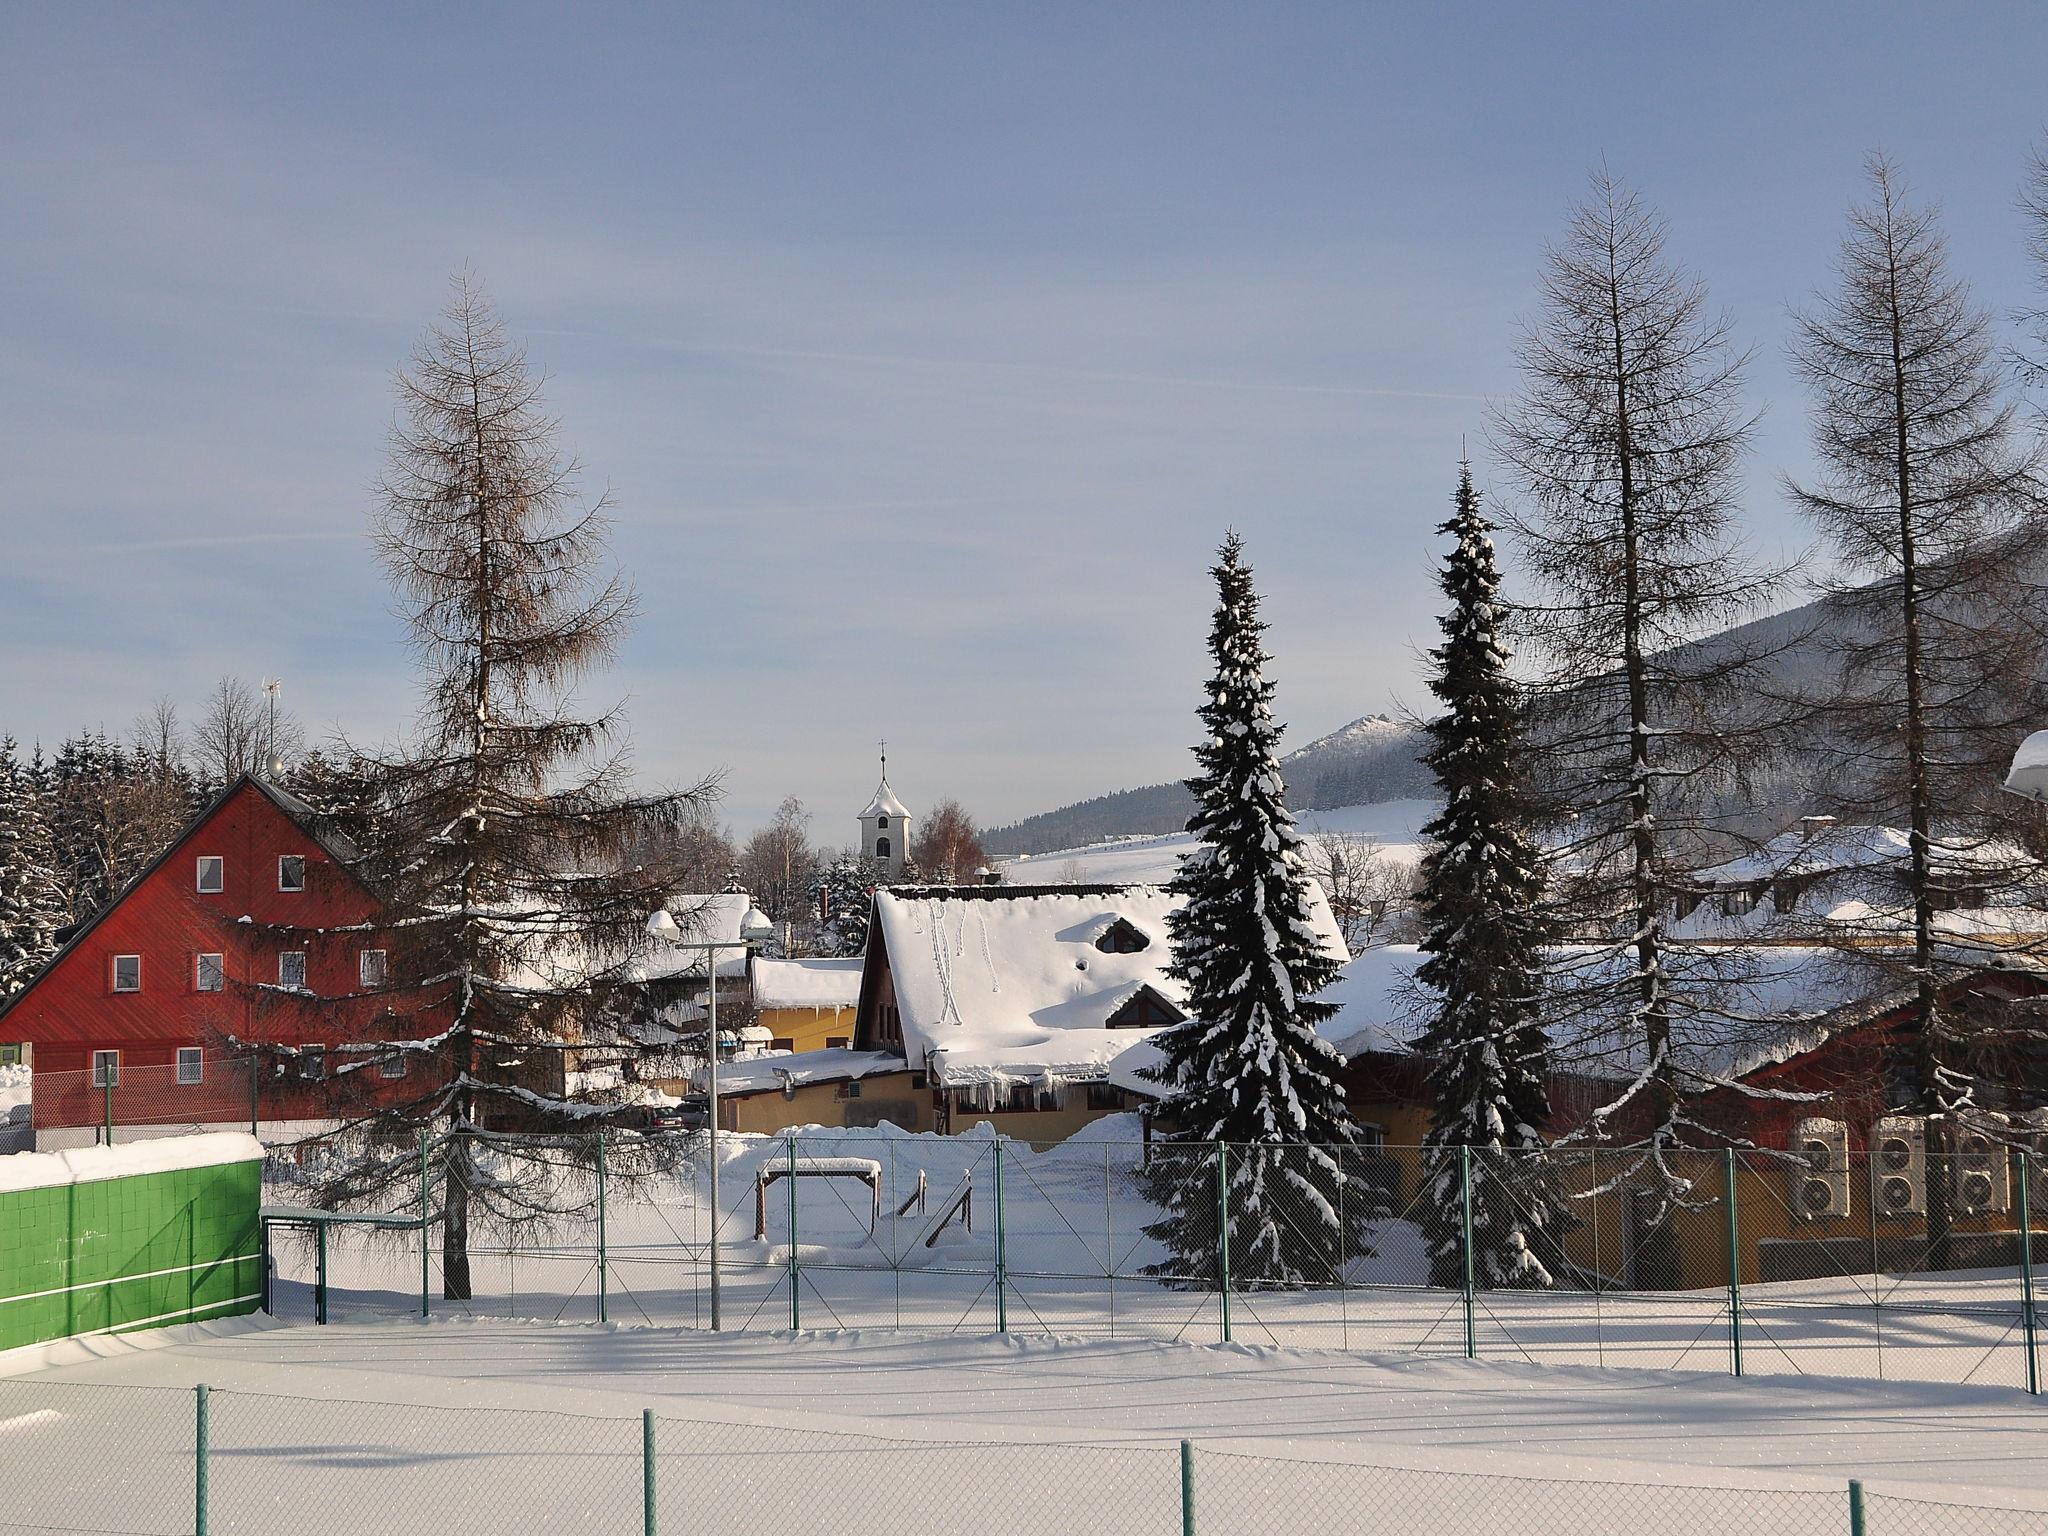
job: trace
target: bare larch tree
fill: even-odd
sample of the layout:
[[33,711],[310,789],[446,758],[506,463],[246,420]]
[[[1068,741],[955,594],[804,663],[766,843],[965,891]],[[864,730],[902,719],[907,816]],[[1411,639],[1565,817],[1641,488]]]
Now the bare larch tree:
[[[1810,391],[1819,478],[1790,490],[1826,539],[1841,575],[1826,596],[1842,621],[1829,627],[1838,664],[1832,694],[1817,702],[1835,752],[1834,777],[1842,804],[1871,819],[1908,825],[1907,913],[1876,906],[1865,924],[1837,925],[1837,937],[1866,963],[1900,972],[1913,997],[1906,1070],[1914,1102],[1891,1106],[1928,1115],[1930,1153],[1949,1147],[1949,1118],[1973,1105],[1972,1056],[1986,1021],[1969,1008],[1944,1008],[1943,995],[1957,979],[2011,954],[2010,936],[1988,935],[1944,917],[2009,849],[2023,810],[1995,788],[2015,741],[2048,717],[2044,672],[2039,449],[2023,441],[1998,368],[1990,322],[1953,272],[1935,213],[1909,200],[1892,163],[1872,159],[1867,200],[1851,208],[1833,290],[1797,320],[1792,361]],[[1939,1266],[1946,1237],[1945,1180],[1929,1179],[1930,1259]]]
[[378,812],[363,865],[384,904],[379,923],[395,935],[387,975],[362,981],[392,1029],[383,1051],[411,1053],[410,1100],[366,1108],[357,1120],[361,1149],[324,1191],[332,1204],[383,1201],[415,1175],[405,1148],[423,1129],[441,1134],[443,1288],[451,1298],[470,1294],[469,1239],[474,1223],[499,1232],[552,1217],[550,1164],[588,1154],[584,1145],[527,1156],[515,1136],[595,1129],[623,1112],[606,1091],[579,1089],[569,1067],[604,1058],[649,914],[673,897],[672,870],[627,855],[674,844],[674,832],[700,808],[710,788],[632,795],[620,712],[580,712],[572,690],[612,654],[634,608],[632,593],[608,568],[607,503],[578,497],[576,464],[562,455],[536,379],[476,284],[466,277],[397,380],[403,415],[394,429],[373,532],[423,670],[424,698],[412,743],[379,761]]
[[1743,554],[1733,524],[1741,459],[1754,419],[1741,401],[1744,363],[1700,283],[1666,254],[1666,223],[1603,167],[1546,258],[1539,311],[1517,345],[1522,392],[1493,418],[1491,439],[1525,497],[1502,512],[1540,594],[1517,613],[1520,636],[1539,660],[1531,766],[1537,792],[1550,801],[1559,832],[1555,889],[1572,897],[1563,929],[1589,941],[1552,973],[1547,990],[1555,1037],[1582,1059],[1605,1054],[1628,1085],[1594,1117],[1592,1130],[1641,1148],[1667,1195],[1682,1196],[1687,1184],[1664,1154],[1691,1139],[1685,1100],[1704,1087],[1705,1034],[1727,1028],[1728,956],[1675,942],[1664,917],[1669,876],[1711,841],[1719,796],[1740,776],[1744,752],[1765,738],[1761,723],[1738,718],[1738,684],[1761,659],[1738,645],[1688,645],[1757,611],[1779,579]]

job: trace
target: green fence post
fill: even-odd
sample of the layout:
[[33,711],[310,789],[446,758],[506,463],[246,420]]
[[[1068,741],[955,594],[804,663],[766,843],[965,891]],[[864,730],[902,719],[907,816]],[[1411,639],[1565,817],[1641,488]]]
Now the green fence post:
[[2027,1393],[2038,1396],[2040,1390],[2037,1353],[2037,1320],[2033,1286],[2031,1243],[2029,1153],[2016,1149],[2014,1154],[2017,1164],[2017,1195],[2020,1247],[2020,1274],[2022,1286],[2021,1314],[2023,1343],[2026,1353],[2025,1377]]
[[430,1317],[430,1262],[429,1258],[430,1190],[430,1133],[424,1129],[420,1133],[419,1171],[420,1189],[419,1205],[420,1237],[420,1306],[422,1319]]
[[800,1330],[800,1273],[797,1249],[798,1228],[797,1165],[795,1136],[792,1132],[787,1139],[787,1173],[789,1218],[790,1226],[788,1276],[790,1291],[790,1324],[792,1332]]
[[315,1221],[316,1243],[316,1323],[324,1325],[328,1319],[328,1224],[324,1219]]
[[1866,1527],[1863,1486],[1860,1480],[1853,1479],[1848,1482],[1848,1492],[1851,1536],[1865,1536]]
[[643,1536],[655,1536],[657,1519],[656,1502],[655,1420],[654,1411],[646,1408],[643,1412]]
[[1732,1371],[1734,1376],[1741,1377],[1743,1373],[1739,1260],[1739,1222],[1737,1204],[1738,1165],[1734,1148],[1724,1148],[1724,1178],[1726,1239],[1729,1274],[1728,1286]]
[[207,1384],[201,1383],[195,1386],[195,1497],[194,1524],[195,1536],[209,1536],[209,1472],[210,1450],[209,1391]]
[[1005,1212],[1002,1149],[1003,1141],[999,1137],[993,1141],[993,1185],[996,1301],[998,1332],[1007,1333],[1007,1282]]
[[1183,1438],[1180,1442],[1181,1517],[1182,1536],[1194,1536],[1195,1529],[1194,1508],[1193,1451],[1191,1441]]
[[1472,1197],[1470,1147],[1462,1145],[1459,1149],[1460,1171],[1463,1309],[1465,1351],[1467,1359],[1476,1359],[1475,1294],[1475,1269],[1473,1243]]
[[597,1319],[602,1324],[608,1322],[606,1204],[606,1143],[604,1130],[601,1126],[596,1133],[597,1263],[596,1273],[597,1287]]
[[1229,1245],[1230,1225],[1228,1191],[1228,1165],[1226,1144],[1219,1141],[1216,1145],[1216,1171],[1219,1233],[1218,1249],[1220,1295],[1220,1317],[1222,1341],[1228,1344],[1232,1338],[1230,1252]]

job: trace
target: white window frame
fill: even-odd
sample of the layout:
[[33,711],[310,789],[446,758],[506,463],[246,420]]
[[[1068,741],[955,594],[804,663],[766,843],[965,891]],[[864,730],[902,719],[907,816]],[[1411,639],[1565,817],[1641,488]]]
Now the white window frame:
[[180,1085],[198,1085],[204,1081],[204,1053],[202,1047],[179,1047],[176,1053],[175,1070],[175,1082]]
[[[218,993],[225,991],[225,972],[224,953],[200,953],[195,955],[193,984],[196,993]],[[207,985],[207,964],[213,961],[212,974],[213,985]]]
[[[114,992],[124,994],[142,992],[142,958],[140,954],[115,954],[111,961],[111,988]],[[132,985],[125,986],[121,985],[122,961],[134,961],[134,980]]]
[[[303,951],[282,951],[278,957],[278,984],[281,988],[302,992],[307,990],[307,954]],[[286,981],[286,960],[296,956],[298,963],[298,980],[294,982]]]
[[121,1075],[121,1052],[117,1049],[104,1049],[92,1051],[92,1086],[99,1089],[109,1085],[119,1087]]
[[358,952],[358,989],[366,991],[383,987],[388,981],[388,952],[383,949],[367,949]]
[[[304,854],[280,854],[278,858],[278,891],[285,893],[302,893],[306,887],[306,860]],[[294,861],[298,866],[298,880],[296,884],[287,884],[285,871],[287,864]]]
[[396,1052],[379,1058],[379,1077],[388,1080],[402,1079],[408,1076],[410,1063],[408,1052]]
[[[224,892],[225,878],[225,858],[219,855],[198,855],[195,864],[195,891],[204,894],[220,894]],[[211,865],[216,876],[216,883],[211,885],[206,884],[206,873]]]

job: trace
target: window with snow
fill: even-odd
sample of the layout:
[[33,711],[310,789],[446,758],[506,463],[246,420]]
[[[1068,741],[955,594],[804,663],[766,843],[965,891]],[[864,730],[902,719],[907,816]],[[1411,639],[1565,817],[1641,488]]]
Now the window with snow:
[[1157,1028],[1182,1022],[1185,1015],[1150,987],[1143,987],[1107,1017],[1105,1027],[1112,1029],[1144,1029]]
[[92,1086],[100,1087],[118,1086],[120,1079],[120,1052],[116,1050],[95,1050],[92,1056]]
[[326,1047],[319,1045],[309,1045],[302,1048],[298,1061],[298,1075],[302,1080],[317,1081],[324,1077]]
[[379,949],[363,950],[359,956],[359,985],[364,990],[379,988],[385,985],[387,974],[386,951]]
[[112,962],[112,987],[115,992],[139,992],[141,988],[141,957],[137,954],[114,955]]
[[1149,948],[1151,940],[1148,935],[1125,918],[1119,917],[1095,940],[1094,948],[1103,953],[1127,954],[1141,952]]
[[302,892],[305,888],[305,856],[298,854],[280,855],[278,862],[278,888],[280,892]]
[[220,954],[198,954],[195,959],[195,990],[203,993],[224,991],[224,957]]
[[379,1076],[385,1079],[400,1079],[407,1076],[409,1069],[408,1055],[403,1052],[395,1052],[381,1058],[379,1064]]
[[1723,914],[1730,917],[1746,915],[1754,911],[1758,903],[1758,891],[1748,886],[1729,890],[1723,894],[1721,906]]
[[182,1047],[177,1050],[175,1079],[178,1085],[197,1085],[203,1081],[203,1050],[198,1047]]
[[196,861],[196,890],[201,893],[221,893],[224,888],[224,858],[220,856],[199,856]]
[[278,958],[278,986],[293,990],[305,990],[307,970],[305,952],[281,952]]

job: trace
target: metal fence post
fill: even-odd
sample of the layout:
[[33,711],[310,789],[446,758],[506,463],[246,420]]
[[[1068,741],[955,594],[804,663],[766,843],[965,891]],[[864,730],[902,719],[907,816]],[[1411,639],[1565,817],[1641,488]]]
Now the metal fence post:
[[643,1463],[643,1536],[656,1536],[657,1515],[655,1441],[655,1415],[651,1408],[643,1411],[642,1459]]
[[207,1384],[201,1383],[195,1386],[195,1495],[194,1524],[195,1536],[208,1536],[210,1491],[209,1485],[210,1437],[209,1408],[209,1390]]
[[255,1136],[259,1135],[260,1112],[260,1055],[253,1050],[249,1056],[250,1070],[250,1097],[249,1101],[250,1115],[250,1135]]
[[1729,1301],[1732,1372],[1735,1377],[1743,1376],[1741,1317],[1739,1220],[1737,1204],[1738,1165],[1734,1148],[1724,1148],[1724,1171],[1727,1260],[1729,1268],[1728,1295]]
[[1848,1494],[1851,1536],[1866,1536],[1866,1526],[1863,1485],[1859,1479],[1851,1479],[1848,1484]]
[[2037,1353],[2037,1318],[2033,1287],[2030,1206],[2030,1157],[2026,1151],[2016,1149],[2017,1176],[2016,1187],[2019,1224],[2020,1254],[2019,1264],[2022,1289],[2021,1315],[2023,1343],[2026,1354],[2025,1371],[2026,1389],[2030,1395],[2039,1395],[2040,1388]]
[[1007,1283],[1005,1207],[1003,1172],[1002,1141],[1000,1137],[993,1141],[993,1175],[995,1278],[997,1325],[999,1333],[1007,1333]]
[[1221,1335],[1223,1342],[1230,1343],[1232,1338],[1230,1252],[1230,1219],[1228,1195],[1228,1161],[1226,1144],[1218,1141],[1215,1160],[1217,1185],[1218,1221],[1218,1255]]
[[1191,1440],[1183,1439],[1180,1443],[1181,1515],[1182,1536],[1194,1536],[1195,1528],[1194,1505],[1193,1452]]
[[790,1291],[790,1324],[792,1331],[800,1331],[800,1272],[797,1248],[798,1232],[797,1161],[795,1137],[793,1131],[786,1141],[788,1198],[790,1229],[788,1271]]
[[105,1144],[111,1147],[114,1143],[113,1128],[114,1124],[113,1113],[114,1070],[110,1069],[103,1074],[103,1115]]
[[1468,1359],[1476,1359],[1475,1277],[1470,1146],[1460,1146],[1459,1153],[1461,1212],[1462,1279],[1465,1354]]
[[420,1192],[419,1201],[420,1241],[420,1307],[423,1320],[430,1316],[430,1270],[429,1247],[430,1197],[430,1133],[423,1128],[420,1134],[419,1169]]
[[606,1206],[606,1144],[604,1128],[600,1127],[596,1133],[597,1258],[596,1267],[597,1293],[597,1320],[602,1324],[608,1322]]

